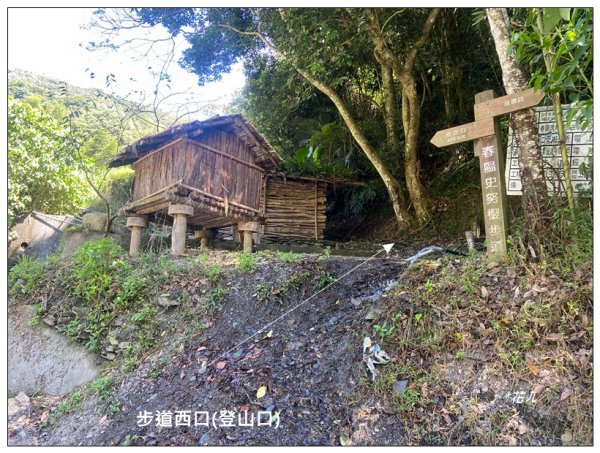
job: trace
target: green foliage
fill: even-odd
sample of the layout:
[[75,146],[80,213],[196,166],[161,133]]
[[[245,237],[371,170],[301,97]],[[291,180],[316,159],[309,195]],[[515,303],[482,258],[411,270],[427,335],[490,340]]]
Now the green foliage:
[[127,255],[126,251],[117,243],[112,238],[108,237],[100,240],[87,243],[78,248],[73,255],[73,271],[71,275],[71,280],[75,282],[74,291],[74,295],[79,296],[90,303],[94,302],[108,291],[116,275],[124,268],[128,267],[127,263],[123,260]]
[[217,287],[210,292],[205,298],[205,302],[208,308],[211,309],[215,308],[227,293],[227,289],[221,287]]
[[9,75],[9,100],[9,226],[17,215],[33,210],[59,214],[74,214],[91,203],[91,207],[96,210],[110,208],[113,213],[129,198],[132,175],[131,169],[108,170],[107,165],[120,148],[157,130],[152,123],[166,116],[160,112],[155,116],[141,110],[140,106],[97,90],[81,89],[50,79],[20,71],[12,71]]
[[18,294],[27,296],[34,292],[34,290],[38,288],[43,278],[45,268],[44,264],[36,258],[25,255],[20,255],[16,264],[9,270],[8,278],[9,294],[13,296]]
[[122,282],[114,301],[116,309],[127,309],[136,305],[144,299],[146,289],[148,284],[146,277],[141,277],[135,274],[131,274],[126,276]]
[[256,263],[256,259],[252,253],[240,252],[237,257],[238,264],[238,268],[241,272],[246,273],[255,272],[257,264]]
[[389,326],[385,322],[383,325],[377,324],[376,323],[373,327],[375,331],[379,336],[381,341],[383,342],[384,341],[386,337],[390,336],[393,332],[395,328],[393,325]]
[[[134,175],[135,173],[132,168],[128,166],[114,168],[106,175],[106,179],[104,183],[104,190],[105,196],[110,202],[111,211],[115,212],[123,206],[131,197],[131,191]],[[101,211],[106,208],[102,201],[97,197],[92,200],[88,208],[95,211]]]
[[[89,156],[105,163],[108,157],[116,152],[118,147],[124,146],[146,135],[157,132],[151,112],[139,112],[137,104],[96,89],[79,88],[60,81],[23,71],[16,70],[9,73],[8,82],[8,93],[16,100],[27,102],[35,108],[44,109],[51,117],[60,122],[71,116],[73,128],[81,132],[81,137],[86,137],[86,151]],[[161,117],[165,115],[158,111]]]
[[153,305],[149,304],[145,304],[142,309],[136,312],[131,316],[131,320],[136,323],[142,323],[147,322],[153,319],[158,313],[156,309]]
[[221,270],[220,266],[216,265],[212,265],[208,267],[207,267],[205,271],[205,275],[213,282],[216,282],[220,280],[221,276]]
[[402,412],[406,412],[413,411],[421,398],[421,394],[417,391],[409,388],[403,391],[398,397],[399,403],[399,410]]
[[280,282],[274,283],[257,283],[255,296],[260,300],[267,302],[274,301],[280,304],[284,303],[286,297],[291,290],[298,289],[311,277],[311,273],[307,271],[300,272],[297,272]]
[[52,415],[53,420],[57,419],[64,415],[75,412],[79,408],[80,408],[85,397],[82,391],[78,390],[71,392],[67,398],[59,403],[55,411]]
[[346,201],[344,204],[346,215],[357,216],[365,212],[370,203],[377,198],[379,194],[377,190],[382,188],[378,181],[371,181],[367,186],[355,187],[351,187],[347,192],[346,197]]
[[109,376],[99,376],[92,381],[90,385],[91,390],[96,393],[100,396],[106,396],[110,390],[114,385],[114,383]]
[[276,254],[278,259],[286,263],[291,263],[299,261],[302,257],[302,254],[295,253],[291,251],[289,252],[285,252],[277,251]]
[[[532,74],[530,82],[533,87],[548,93],[562,92],[569,105],[566,118],[568,124],[574,119],[585,129],[592,119],[593,109],[593,12],[592,8],[542,8],[544,33],[540,31],[538,19],[538,8],[530,9],[522,28],[514,33],[512,38],[519,60],[530,66]],[[553,53],[551,67],[547,69],[542,51]]]
[[430,279],[428,279],[424,284],[423,286],[426,291],[428,294],[432,294],[434,292],[435,288],[434,284],[432,283]]
[[9,99],[8,114],[8,184],[8,221],[10,226],[19,214],[35,210],[59,214],[73,214],[78,212],[90,198],[90,191],[82,174],[77,168],[76,152],[69,138],[67,129],[57,120],[41,107],[35,107],[23,101]]
[[317,270],[317,280],[315,285],[315,289],[318,290],[322,289],[334,283],[336,280],[335,276],[323,270],[318,267]]

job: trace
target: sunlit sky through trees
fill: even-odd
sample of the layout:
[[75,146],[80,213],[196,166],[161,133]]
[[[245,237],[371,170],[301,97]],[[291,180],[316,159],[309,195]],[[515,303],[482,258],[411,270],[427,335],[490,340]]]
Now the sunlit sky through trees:
[[[100,42],[103,38],[98,30],[81,28],[90,22],[94,9],[90,8],[9,8],[8,13],[8,70],[20,69],[60,80],[76,86],[101,89],[134,100],[142,98],[151,99],[158,78],[150,74],[149,66],[158,71],[162,63],[162,58],[152,53],[147,57],[142,57],[143,47],[137,50],[131,48],[120,51],[101,50],[91,51],[85,49],[89,42]],[[165,96],[175,92],[188,91],[185,95],[173,96],[160,107],[166,110],[191,98],[195,101],[212,105],[211,112],[218,112],[221,107],[227,105],[245,83],[241,65],[224,77],[222,81],[201,87],[197,85],[197,78],[178,66],[177,59],[186,45],[182,37],[177,44],[176,51],[178,55],[171,64],[168,71],[172,77],[171,90],[163,82],[160,95]],[[126,38],[144,36],[140,30],[127,33]],[[106,87],[106,77],[113,73],[116,80]],[[160,36],[161,29],[152,30],[152,37]],[[193,118],[201,119],[207,113],[198,113]],[[163,53],[168,49],[164,47],[155,53]]]

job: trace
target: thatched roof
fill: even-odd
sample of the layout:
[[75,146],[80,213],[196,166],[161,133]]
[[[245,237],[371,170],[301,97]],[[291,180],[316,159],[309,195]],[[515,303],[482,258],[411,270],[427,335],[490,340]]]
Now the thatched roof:
[[283,163],[283,159],[259,132],[240,114],[219,116],[202,121],[196,121],[176,126],[157,134],[145,137],[128,146],[122,151],[109,163],[109,167],[117,167],[130,164],[152,151],[170,142],[183,137],[194,139],[201,137],[202,133],[209,129],[222,130],[235,135],[246,144],[254,153],[254,160],[256,164],[267,170],[277,170]]

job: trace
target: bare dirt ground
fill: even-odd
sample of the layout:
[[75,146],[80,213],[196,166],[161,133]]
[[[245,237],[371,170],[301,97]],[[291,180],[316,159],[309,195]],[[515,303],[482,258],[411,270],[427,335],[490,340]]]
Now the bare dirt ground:
[[[39,396],[24,404],[13,401],[9,427],[9,442],[14,445],[536,445],[590,444],[592,431],[574,425],[591,423],[591,368],[591,308],[581,305],[573,319],[579,326],[570,332],[543,308],[546,304],[562,311],[566,289],[557,280],[533,280],[504,266],[488,268],[479,258],[432,257],[408,269],[400,260],[415,251],[404,250],[365,262],[365,258],[304,256],[285,261],[267,254],[258,258],[255,270],[242,274],[232,264],[219,285],[227,291],[209,317],[195,320],[204,327],[192,336],[176,321],[180,305],[163,314],[162,343],[140,359],[133,370],[125,372],[115,363],[106,372],[112,384],[109,389],[90,391],[80,403],[56,416],[60,402]],[[376,365],[379,374],[374,383],[363,361],[363,341],[367,335],[392,358],[388,364]],[[361,266],[236,349],[231,348],[362,262]],[[580,275],[579,300],[587,300],[587,273]],[[510,345],[513,326],[519,326],[524,345]],[[227,270],[227,253],[210,254]],[[205,286],[195,285],[199,300],[207,294]],[[240,426],[240,415],[248,425],[254,415],[252,426]],[[577,417],[567,404],[580,408]],[[234,426],[227,426],[230,415]]]

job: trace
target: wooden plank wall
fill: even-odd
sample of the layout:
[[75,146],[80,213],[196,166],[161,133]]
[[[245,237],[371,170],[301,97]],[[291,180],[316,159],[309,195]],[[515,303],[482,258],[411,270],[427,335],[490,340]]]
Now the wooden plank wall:
[[[251,151],[235,136],[219,131],[210,131],[199,138],[198,143],[188,140],[182,140],[174,143],[157,152],[151,153],[134,163],[135,177],[133,200],[137,200],[181,180],[188,185],[240,204],[256,209],[260,208],[261,183],[263,171],[254,165]],[[202,146],[202,144],[247,163],[248,165],[230,158]]]
[[267,181],[266,194],[265,207],[266,222],[264,232],[264,237],[286,237],[299,239],[320,240],[324,239],[324,232],[326,220],[326,194],[327,184],[322,181],[277,178],[269,177]]

